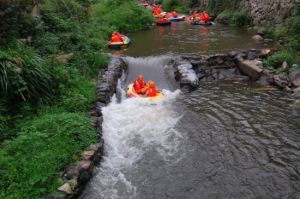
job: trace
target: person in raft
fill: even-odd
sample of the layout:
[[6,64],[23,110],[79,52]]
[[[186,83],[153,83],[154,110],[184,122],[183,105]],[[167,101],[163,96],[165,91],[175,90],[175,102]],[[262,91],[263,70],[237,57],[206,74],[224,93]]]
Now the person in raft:
[[176,11],[173,11],[172,13],[172,17],[175,18],[177,18],[178,17]]
[[145,82],[144,79],[145,78],[141,75],[139,75],[134,82],[134,89],[137,94],[145,95],[148,89],[148,87]]
[[147,97],[155,97],[157,94],[157,89],[155,84],[154,81],[150,80],[149,82],[148,80],[148,87],[147,94],[146,92]]
[[111,42],[123,42],[123,40],[122,36],[118,31],[117,33],[116,31],[112,33],[111,38]]
[[158,20],[158,22],[164,22],[168,21],[167,15],[166,17],[164,17],[160,16]]
[[205,23],[209,22],[210,18],[207,12],[205,11],[203,11],[200,16],[200,20],[204,22]]

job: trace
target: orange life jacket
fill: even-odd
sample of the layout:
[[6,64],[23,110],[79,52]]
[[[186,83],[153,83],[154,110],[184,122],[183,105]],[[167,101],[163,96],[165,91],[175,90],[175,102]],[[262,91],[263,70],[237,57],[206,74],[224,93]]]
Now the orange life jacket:
[[174,11],[173,10],[172,15],[175,19],[177,17],[177,13]]
[[157,90],[154,86],[154,88],[148,88],[148,91],[147,96],[150,97],[155,97],[157,94]]
[[205,23],[209,21],[210,17],[209,16],[206,12],[202,12],[200,18],[201,21],[205,22]]
[[113,35],[111,38],[111,42],[121,42],[120,38],[116,35]]

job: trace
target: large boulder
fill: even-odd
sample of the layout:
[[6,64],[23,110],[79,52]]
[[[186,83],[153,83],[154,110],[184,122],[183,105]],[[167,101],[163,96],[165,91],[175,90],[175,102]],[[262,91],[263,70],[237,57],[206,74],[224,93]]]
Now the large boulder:
[[294,71],[289,74],[289,78],[291,82],[293,85],[293,86],[298,87],[300,87],[300,70],[296,70],[298,71]]
[[262,62],[257,60],[243,60],[238,62],[238,67],[240,71],[244,74],[249,76],[251,79],[256,80],[260,77],[263,71],[263,69]]
[[176,80],[180,82],[180,86],[183,88],[184,87],[188,87],[190,90],[199,86],[199,83],[198,78],[194,70],[193,71],[193,66],[188,62],[179,62],[179,63],[174,65],[174,66],[176,70]]

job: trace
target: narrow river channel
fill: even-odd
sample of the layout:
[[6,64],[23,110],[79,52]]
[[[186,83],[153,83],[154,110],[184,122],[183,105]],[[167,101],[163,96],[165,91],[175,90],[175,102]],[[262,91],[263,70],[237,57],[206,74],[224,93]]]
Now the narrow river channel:
[[156,28],[152,30],[131,34],[133,44],[122,53],[127,56],[125,60],[129,66],[129,72],[125,81],[120,83],[119,88],[123,88],[139,74],[144,74],[146,81],[151,79],[157,82],[159,88],[164,89],[165,99],[156,103],[143,99],[129,99],[125,97],[124,92],[121,102],[114,98],[109,106],[103,109],[104,123],[103,121],[104,156],[95,176],[91,181],[80,198],[85,199],[168,199],[245,198],[281,198],[300,198],[300,110],[299,105],[283,98],[280,93],[257,93],[251,85],[232,82],[202,83],[198,90],[188,93],[181,93],[168,71],[167,62],[174,54],[209,53],[227,52],[233,50],[264,47],[251,39],[252,33],[247,30],[235,29],[217,25],[206,29],[198,26],[194,27],[184,23],[165,28]]

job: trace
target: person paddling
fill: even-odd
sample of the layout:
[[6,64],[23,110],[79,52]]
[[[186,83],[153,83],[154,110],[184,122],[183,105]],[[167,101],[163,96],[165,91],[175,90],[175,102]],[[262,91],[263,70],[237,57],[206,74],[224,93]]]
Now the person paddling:
[[144,77],[141,75],[139,75],[134,82],[134,89],[137,94],[142,94],[142,95],[146,94],[147,90],[148,90],[148,86],[146,84],[144,80]]

